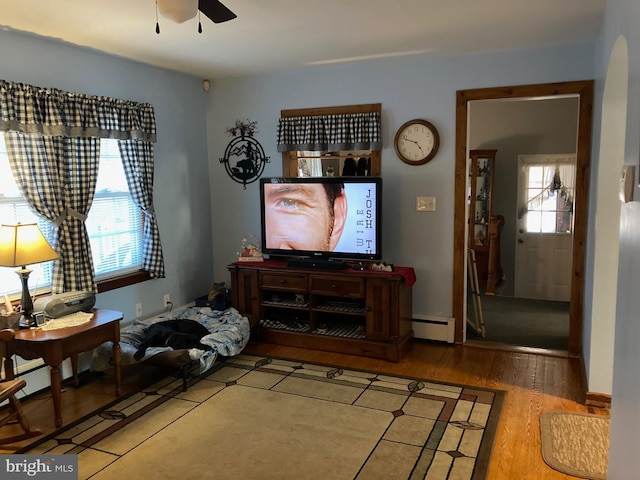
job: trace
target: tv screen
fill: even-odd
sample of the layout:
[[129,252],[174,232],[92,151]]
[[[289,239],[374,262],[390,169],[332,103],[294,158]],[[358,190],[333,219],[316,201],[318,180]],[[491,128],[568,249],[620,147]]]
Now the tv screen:
[[379,260],[382,256],[381,243],[382,211],[382,179],[378,177],[330,177],[290,178],[261,178],[260,184],[262,246],[263,252],[272,256],[307,258],[367,260]]

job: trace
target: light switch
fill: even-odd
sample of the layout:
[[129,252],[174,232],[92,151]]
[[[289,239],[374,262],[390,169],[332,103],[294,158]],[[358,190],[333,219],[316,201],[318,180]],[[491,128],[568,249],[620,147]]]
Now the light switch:
[[416,210],[421,212],[426,211],[436,211],[436,197],[418,196],[416,199]]

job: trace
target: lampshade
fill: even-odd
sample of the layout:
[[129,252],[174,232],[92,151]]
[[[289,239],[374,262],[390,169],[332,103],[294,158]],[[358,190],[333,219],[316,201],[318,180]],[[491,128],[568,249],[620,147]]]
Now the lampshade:
[[24,266],[56,259],[58,255],[44,237],[37,225],[36,223],[31,224],[3,225],[0,228],[0,266],[11,267]]
[[182,23],[194,17],[197,13],[199,4],[198,0],[157,0],[157,7],[161,15],[178,23]]

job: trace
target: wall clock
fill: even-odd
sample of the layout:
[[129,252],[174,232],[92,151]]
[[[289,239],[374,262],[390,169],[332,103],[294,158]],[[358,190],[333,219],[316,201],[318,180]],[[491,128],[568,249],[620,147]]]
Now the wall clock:
[[398,157],[405,163],[412,165],[421,165],[426,163],[433,159],[438,150],[440,141],[438,132],[434,125],[425,120],[419,119],[414,119],[403,124],[398,130],[395,136],[394,145]]

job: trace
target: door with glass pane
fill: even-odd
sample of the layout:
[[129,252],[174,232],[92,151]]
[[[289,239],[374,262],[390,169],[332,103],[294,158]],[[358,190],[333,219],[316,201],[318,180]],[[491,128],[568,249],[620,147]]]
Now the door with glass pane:
[[514,285],[514,297],[562,301],[570,301],[572,248],[576,158],[574,154],[565,155],[519,155],[518,160],[518,192],[515,272]]

